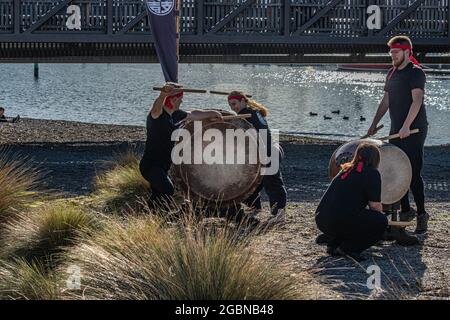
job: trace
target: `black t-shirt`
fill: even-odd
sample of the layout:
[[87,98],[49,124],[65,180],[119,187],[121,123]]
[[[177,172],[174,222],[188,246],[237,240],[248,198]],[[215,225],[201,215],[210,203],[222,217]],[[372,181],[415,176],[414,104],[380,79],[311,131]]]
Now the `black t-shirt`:
[[[389,112],[391,120],[391,134],[398,133],[402,127],[406,119],[413,101],[411,91],[418,88],[423,90],[425,89],[426,77],[424,71],[419,67],[410,62],[404,69],[395,71],[391,68],[388,73],[384,89],[389,95]],[[424,104],[422,100],[422,105],[419,112],[416,117],[411,126],[411,129],[422,128],[426,127],[428,125],[426,112]]]
[[0,117],[0,122],[7,122],[7,120],[5,116],[3,115],[1,116]]
[[[258,132],[262,129],[267,129],[267,146],[272,146],[272,140],[271,133],[266,120],[262,115],[260,111],[247,107],[246,107],[241,110],[238,114],[250,114],[251,118],[244,119],[246,120],[252,124]],[[269,147],[267,149],[267,154],[270,158],[271,152],[271,148]]]
[[340,179],[344,171],[341,171],[333,180],[322,198],[316,211],[317,218],[323,223],[335,224],[350,219],[364,209],[368,205],[369,201],[374,202],[381,202],[381,177],[379,171],[371,167],[364,167],[361,173],[353,169],[345,180]]
[[171,136],[173,132],[177,128],[176,124],[180,121],[187,117],[187,113],[181,110],[177,110],[171,115],[165,111],[156,119],[153,118],[149,112],[147,119],[147,139],[142,162],[145,166],[152,165],[160,166],[167,170],[170,168],[171,163],[171,153],[174,146],[174,141],[171,140]]

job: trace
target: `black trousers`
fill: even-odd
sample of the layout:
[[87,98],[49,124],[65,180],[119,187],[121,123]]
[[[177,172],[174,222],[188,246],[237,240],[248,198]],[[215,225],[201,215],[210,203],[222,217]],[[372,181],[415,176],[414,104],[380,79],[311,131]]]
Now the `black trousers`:
[[340,247],[345,253],[354,253],[359,254],[374,245],[380,241],[388,225],[388,221],[385,215],[379,212],[367,209],[363,209],[362,211],[355,215],[342,221],[337,221],[335,218],[334,221],[329,221],[318,216],[316,218],[317,227],[332,240],[327,244],[335,248]]
[[148,164],[141,162],[140,166],[140,170],[142,175],[150,184],[151,190],[151,194],[149,204],[151,208],[169,208],[173,201],[174,186],[168,174],[168,169],[156,165]]
[[262,208],[260,193],[263,187],[268,196],[272,214],[276,214],[278,211],[278,209],[282,209],[286,207],[287,197],[287,193],[280,170],[276,174],[272,175],[267,175],[263,176],[262,182],[255,191],[249,198],[244,201],[244,204],[252,208],[258,209]]
[[[396,139],[389,142],[395,145],[404,151],[407,155],[411,163],[412,169],[412,179],[410,187],[417,207],[417,214],[425,214],[424,180],[423,182],[422,173],[424,158],[424,145],[427,135],[427,127],[423,128],[420,128],[420,132],[412,135],[404,139]],[[406,212],[410,210],[409,196],[409,192],[401,199],[401,208],[402,212]]]

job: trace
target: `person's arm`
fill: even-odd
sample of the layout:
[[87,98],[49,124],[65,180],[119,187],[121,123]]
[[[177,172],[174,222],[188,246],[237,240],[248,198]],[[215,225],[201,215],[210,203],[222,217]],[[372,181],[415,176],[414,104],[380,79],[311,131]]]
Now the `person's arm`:
[[388,110],[389,108],[389,95],[387,91],[385,91],[382,99],[379,105],[371,125],[367,133],[367,134],[371,136],[375,134],[375,130],[378,124],[384,116]]
[[411,91],[412,93],[413,102],[410,108],[407,116],[401,129],[399,133],[401,139],[408,137],[410,134],[410,129],[411,125],[417,116],[423,103],[424,92],[422,89],[416,88]]
[[381,202],[381,176],[378,170],[370,170],[365,178],[365,187],[367,195],[369,209],[380,212],[383,210]]
[[383,212],[383,208],[381,202],[377,202],[369,201],[369,208],[372,210],[380,212]]
[[155,119],[156,119],[162,114],[163,110],[164,102],[166,97],[169,96],[173,95],[182,91],[180,86],[174,83],[166,83],[162,89],[161,90],[160,94],[156,100],[155,100],[151,109],[150,114],[154,120]]
[[221,113],[217,111],[210,111],[194,110],[190,112],[189,112],[186,118],[186,121],[200,121],[209,120],[216,121],[220,121],[223,119]]

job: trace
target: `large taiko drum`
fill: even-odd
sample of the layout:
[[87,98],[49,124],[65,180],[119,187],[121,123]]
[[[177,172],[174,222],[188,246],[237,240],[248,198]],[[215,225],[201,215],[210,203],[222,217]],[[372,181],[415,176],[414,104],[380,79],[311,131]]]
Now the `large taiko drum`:
[[331,180],[339,173],[341,165],[352,160],[357,148],[362,142],[371,143],[378,146],[380,150],[380,160],[379,169],[382,181],[381,194],[381,202],[386,205],[393,204],[399,201],[408,192],[412,177],[412,168],[409,159],[404,151],[392,144],[373,139],[362,139],[348,142],[336,149],[331,158],[329,164],[329,176]]
[[[223,157],[224,161],[221,163],[205,163],[204,158],[201,164],[194,162],[195,158],[195,153],[203,152],[212,143],[206,139],[202,139],[201,148],[196,147],[194,143],[195,129],[193,122],[185,124],[182,128],[189,131],[191,138],[189,145],[191,149],[191,163],[174,164],[172,174],[177,189],[183,193],[185,197],[209,206],[222,207],[231,207],[239,204],[250,196],[256,189],[262,180],[260,159],[256,156],[256,162],[254,156],[254,149],[250,148],[250,144],[257,145],[257,137],[253,137],[249,136],[245,139],[233,139],[227,142],[227,129],[235,130],[240,129],[244,131],[255,128],[249,122],[244,119],[233,119],[222,122],[203,122],[202,127],[202,136],[207,130],[212,129],[218,130],[216,133],[220,132],[223,140]],[[233,153],[234,164],[227,160],[227,152]],[[241,160],[244,153],[246,160],[238,162],[237,152],[241,152]],[[235,115],[235,114],[225,111],[219,110],[223,115]],[[180,140],[176,145],[180,143],[186,143]],[[230,148],[231,144],[235,147]]]

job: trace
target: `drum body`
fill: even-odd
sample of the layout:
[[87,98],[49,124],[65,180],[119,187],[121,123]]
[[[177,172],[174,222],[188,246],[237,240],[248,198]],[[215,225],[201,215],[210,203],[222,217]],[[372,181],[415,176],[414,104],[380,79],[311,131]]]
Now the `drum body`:
[[380,163],[378,169],[380,173],[382,182],[381,193],[381,202],[387,205],[397,203],[406,194],[409,189],[412,177],[412,168],[408,157],[401,149],[394,145],[373,139],[363,139],[348,142],[342,145],[333,153],[329,163],[329,176],[331,180],[339,173],[341,165],[352,160],[358,146],[363,142],[370,143],[378,146],[380,150]]
[[[257,136],[248,137],[244,140],[234,139],[227,139],[227,129],[228,132],[240,129],[244,131],[255,128],[249,122],[243,119],[234,119],[221,122],[203,122],[201,135],[203,136],[207,130],[214,129],[216,133],[222,136],[223,154],[223,163],[207,163],[203,158],[201,164],[194,162],[196,153],[207,151],[212,141],[204,141],[210,139],[202,139],[201,144],[197,144],[197,150],[194,141],[195,135],[200,133],[195,131],[195,127],[193,123],[188,123],[182,127],[190,132],[191,140],[188,144],[191,149],[191,162],[173,165],[172,175],[177,189],[187,198],[206,206],[223,207],[232,207],[238,205],[252,194],[262,181],[260,160],[256,153],[256,160],[250,160],[250,152],[255,150],[250,148],[250,143],[257,147]],[[238,156],[237,156],[238,151],[245,155],[245,161],[237,162]],[[228,152],[233,154],[234,164],[226,160]],[[235,115],[232,113],[219,110],[224,115]],[[175,144],[177,145],[185,142],[180,141]],[[231,143],[234,147],[230,148]],[[253,152],[251,156],[255,156]]]

